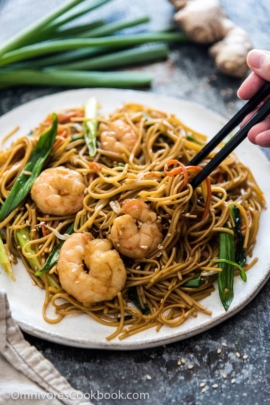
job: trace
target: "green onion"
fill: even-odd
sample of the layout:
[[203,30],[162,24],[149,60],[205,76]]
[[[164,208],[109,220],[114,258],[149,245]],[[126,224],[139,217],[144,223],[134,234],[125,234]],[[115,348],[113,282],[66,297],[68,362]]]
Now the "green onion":
[[234,220],[235,225],[234,230],[236,236],[238,240],[236,245],[235,256],[235,261],[241,266],[243,266],[246,262],[246,254],[245,250],[243,246],[244,242],[244,238],[241,229],[241,224],[240,211],[238,207],[234,205],[233,204],[230,208],[231,213]]
[[[30,234],[29,229],[30,228],[27,227],[19,229],[16,232],[16,236],[20,247],[21,249],[31,240],[30,238]],[[31,258],[29,257],[25,257],[32,269],[36,271],[40,269],[41,265],[39,259],[36,257]],[[26,253],[28,253],[35,256],[36,252],[31,248],[31,244],[25,248]]]
[[[89,57],[96,55],[107,53],[117,48],[99,47],[94,47],[89,49],[80,49],[72,51],[59,53],[51,56],[45,57],[35,60],[26,61],[18,64],[18,68],[22,67],[30,69],[41,68],[45,67],[59,64],[63,64],[74,60],[77,61],[84,58]],[[13,68],[17,68],[17,64],[16,66]]]
[[149,22],[150,18],[147,16],[137,18],[128,20],[118,21],[106,24],[103,26],[87,31],[82,34],[79,35],[80,38],[84,38],[91,37],[89,38],[104,36],[109,35],[117,31],[127,28],[135,26],[140,24]]
[[[228,233],[222,232],[219,235],[219,267],[223,270],[220,272],[218,272],[218,281],[219,295],[222,303],[226,311],[227,311],[233,299],[234,295],[233,287],[234,283],[234,264],[231,264],[235,259],[234,236]],[[225,258],[226,262],[222,262]]]
[[1,236],[0,237],[0,264],[4,269],[11,279],[11,280],[15,281],[16,280],[13,272],[11,264],[5,249]]
[[141,306],[140,301],[138,296],[136,287],[132,287],[128,289],[128,296],[129,298],[134,304],[141,312],[144,315],[150,315],[150,310],[148,305],[146,304],[144,304],[144,307]]
[[37,35],[38,35],[41,29],[55,19],[73,7],[81,2],[83,0],[71,0],[66,2],[58,7],[29,26],[24,29],[24,30],[19,32],[0,47],[0,56],[8,52],[20,47],[25,44],[28,40],[32,40]]
[[[0,213],[0,222],[2,222],[24,199],[28,194],[35,180],[39,175],[46,160],[50,153],[55,140],[57,129],[57,116],[53,113],[53,123],[50,129],[41,135],[30,156],[29,160],[16,180],[9,193],[9,194],[1,208]],[[31,172],[31,176],[24,174],[24,171]]]
[[192,279],[191,279],[181,286],[182,287],[191,287],[193,288],[200,287],[201,281],[201,275],[200,275],[196,277]]
[[45,26],[44,30],[45,32],[49,31],[54,30],[60,26],[69,22],[85,14],[90,11],[95,9],[107,3],[112,0],[91,0],[93,1],[84,2],[79,6],[70,10],[63,15],[59,16],[59,18],[55,19]]
[[96,98],[92,96],[85,104],[85,118],[92,118],[90,119],[92,120],[85,121],[83,125],[83,129],[85,141],[89,151],[89,155],[93,158],[96,154],[96,147],[97,125],[98,125],[97,120],[92,119],[97,117],[98,109],[98,103]]
[[117,87],[122,88],[144,86],[148,86],[152,80],[152,74],[145,72],[95,72],[73,71],[66,71],[62,70],[52,71],[18,70],[14,70],[12,71],[2,71],[0,75],[0,85],[3,83],[12,85],[16,84],[39,85],[45,85],[84,87]]
[[[143,63],[148,62],[159,59],[168,57],[169,50],[167,46],[163,44],[158,44],[151,47],[139,48],[130,49],[109,54],[98,57],[63,65],[61,65],[61,69],[68,70],[98,70],[112,68],[121,66],[125,66],[132,65],[136,63]],[[57,69],[59,67],[55,66],[53,68]]]
[[226,263],[238,268],[240,272],[240,277],[241,275],[242,280],[246,282],[247,280],[247,278],[245,270],[237,263],[231,260],[223,259],[213,259],[212,262],[222,263]]
[[181,42],[186,41],[186,35],[177,33],[167,33],[154,32],[150,33],[146,33],[134,35],[128,35],[85,39],[87,38],[76,39],[48,41],[24,47],[10,52],[4,55],[0,60],[0,66],[4,66],[13,63],[27,59],[36,57],[50,53],[54,53],[81,48],[105,46],[108,47],[122,47],[136,45],[151,42]]
[[85,24],[82,24],[71,27],[68,27],[62,26],[57,29],[52,33],[50,34],[50,38],[57,38],[61,37],[72,36],[72,37],[86,31],[92,30],[93,29],[104,25],[106,23],[102,20],[99,20]]
[[[40,276],[46,273],[57,263],[59,256],[61,248],[65,241],[61,241],[61,242],[54,246],[53,250],[52,251],[49,255],[44,265],[40,270],[35,273],[36,276]],[[67,229],[66,233],[69,235],[71,235],[74,231],[74,223],[72,223],[72,225]]]
[[188,135],[187,133],[186,138],[186,139],[192,142],[196,143],[200,145],[205,145],[197,139],[197,138],[191,135]]

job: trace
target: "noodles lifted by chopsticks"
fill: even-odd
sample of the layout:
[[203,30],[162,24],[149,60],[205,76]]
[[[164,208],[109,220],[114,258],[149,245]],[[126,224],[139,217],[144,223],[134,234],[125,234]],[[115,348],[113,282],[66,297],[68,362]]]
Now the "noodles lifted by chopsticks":
[[[249,169],[233,153],[222,163],[200,187],[193,191],[189,183],[201,168],[185,166],[206,142],[206,137],[187,127],[173,115],[137,104],[127,104],[106,117],[98,117],[97,154],[90,158],[83,134],[84,110],[79,108],[58,113],[58,126],[56,140],[43,169],[45,176],[39,185],[34,185],[28,197],[2,221],[1,226],[10,260],[15,263],[20,258],[35,283],[47,291],[42,315],[47,322],[56,323],[68,314],[86,313],[102,324],[116,327],[116,331],[107,339],[118,337],[122,339],[154,326],[158,331],[164,324],[173,327],[180,325],[191,316],[196,318],[198,311],[210,315],[211,309],[204,308],[199,301],[214,292],[213,282],[221,269],[211,260],[217,258],[219,250],[218,237],[220,232],[233,233],[234,222],[229,207],[234,204],[239,208],[246,255],[251,256],[256,241],[261,211],[265,204],[264,197]],[[51,126],[52,120],[50,116],[33,131],[32,136],[25,136],[15,141],[11,148],[0,154],[0,172],[1,178],[0,199],[3,204],[17,177],[27,162],[40,135]],[[80,209],[63,211],[63,198],[69,194],[69,187],[60,176],[63,171],[74,176],[73,187],[77,180],[81,187],[80,193],[82,200]],[[89,240],[81,243],[92,243],[96,240],[110,241],[110,246],[96,245],[91,257],[90,270],[87,266],[87,254],[80,251],[76,237],[67,235],[67,231],[72,223],[76,234],[88,235]],[[99,279],[98,284],[90,283],[86,292],[82,289],[86,279],[95,276],[96,266],[103,267],[102,260],[106,260],[108,252],[117,251],[106,265],[111,273],[109,278]],[[54,203],[60,210],[45,210],[50,204],[47,199],[47,181],[55,181],[62,190]],[[34,273],[43,267],[49,255],[62,242],[59,261],[40,277]],[[126,273],[114,276],[122,286],[110,293],[113,273],[121,267],[118,260],[123,264]],[[51,320],[45,312],[49,303],[55,308],[56,318]],[[19,239],[20,231],[26,231],[25,243]],[[64,254],[67,240],[72,257]],[[67,203],[74,208],[77,198]]]

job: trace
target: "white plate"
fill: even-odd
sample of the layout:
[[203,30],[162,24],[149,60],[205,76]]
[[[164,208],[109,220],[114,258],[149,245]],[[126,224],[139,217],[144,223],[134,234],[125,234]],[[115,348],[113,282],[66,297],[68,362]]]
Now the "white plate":
[[[41,311],[45,292],[32,285],[29,277],[21,263],[14,267],[14,271],[17,281],[13,283],[2,270],[0,276],[0,288],[7,291],[13,316],[21,328],[32,335],[55,342],[72,346],[88,348],[116,349],[125,350],[153,347],[166,344],[184,339],[206,330],[229,318],[240,310],[252,300],[270,276],[270,241],[269,234],[270,210],[263,210],[257,242],[254,252],[254,256],[259,257],[259,261],[248,273],[248,280],[246,284],[237,276],[235,280],[235,297],[228,312],[225,312],[220,302],[217,289],[211,296],[201,301],[203,305],[212,310],[212,317],[200,313],[197,318],[188,319],[184,324],[177,328],[164,327],[157,333],[154,328],[145,331],[122,341],[117,339],[108,342],[105,337],[113,332],[113,328],[101,325],[86,315],[71,315],[65,318],[59,323],[54,325],[46,323],[43,319]],[[68,107],[81,106],[90,97],[95,95],[101,104],[103,112],[109,112],[126,102],[137,102],[175,114],[189,126],[211,137],[216,133],[225,122],[224,118],[215,113],[200,106],[183,100],[143,92],[108,89],[83,89],[63,92],[37,99],[15,109],[0,118],[1,137],[7,133],[16,125],[20,125],[20,130],[13,138],[24,135],[41,122],[48,113]],[[270,171],[270,164],[262,152],[246,140],[237,149],[237,154],[245,164],[249,166],[263,191],[269,204],[270,198],[270,184],[267,180],[267,175]]]

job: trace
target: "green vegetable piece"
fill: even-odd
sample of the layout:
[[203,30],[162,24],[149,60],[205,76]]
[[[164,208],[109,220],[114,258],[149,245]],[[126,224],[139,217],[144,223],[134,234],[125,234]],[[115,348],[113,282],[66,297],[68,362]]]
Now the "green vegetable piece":
[[187,133],[186,138],[186,139],[190,141],[198,144],[202,146],[205,145],[201,142],[195,137],[191,135],[188,135]]
[[219,260],[221,260],[219,267],[223,270],[218,273],[218,284],[219,294],[222,304],[227,312],[234,296],[233,286],[234,282],[234,265],[227,262],[223,262],[223,258],[234,263],[235,259],[234,236],[228,233],[222,232],[219,235]]
[[[44,265],[40,270],[35,273],[36,276],[40,276],[47,272],[57,263],[59,256],[61,248],[65,241],[61,241],[59,244],[55,245],[52,251],[49,255]],[[74,223],[72,223],[72,225],[67,229],[66,233],[69,235],[71,235],[74,231]]]
[[129,299],[133,302],[136,307],[140,310],[143,315],[150,315],[150,310],[148,305],[146,304],[144,304],[144,309],[140,304],[140,303],[137,292],[136,287],[131,287],[128,292]]
[[[28,162],[23,169],[21,173],[16,180],[13,186],[0,211],[0,223],[23,201],[30,191],[33,184],[36,179],[39,175],[46,160],[50,153],[54,143],[56,135],[58,122],[57,117],[54,113],[53,115],[53,123],[50,129],[41,135],[37,143],[32,152]],[[24,174],[24,171],[30,172],[33,174],[29,175]]]
[[0,264],[4,269],[11,279],[11,280],[16,281],[11,265],[10,261],[6,252],[1,235],[0,237]]
[[[84,135],[86,144],[88,148],[90,157],[94,157],[96,154],[96,146],[97,128],[97,124],[98,126],[97,120],[92,119],[84,122],[83,127]],[[95,118],[97,117],[98,107],[97,98],[93,97],[86,102],[85,107],[85,118]]]
[[247,280],[247,278],[245,270],[237,263],[233,261],[225,259],[215,259],[210,261],[220,263],[226,263],[238,268],[239,269],[241,278],[246,282]]
[[235,224],[234,231],[237,238],[236,248],[235,253],[235,261],[241,266],[243,266],[246,262],[246,254],[245,250],[243,246],[244,242],[244,238],[241,230],[240,215],[240,211],[238,207],[234,205],[233,204],[230,208],[232,216],[234,220]]
[[184,284],[183,283],[182,287],[191,287],[195,288],[200,286],[201,280],[201,275],[198,276],[188,281]]
[[[30,242],[30,234],[29,229],[30,228],[26,227],[20,229],[16,231],[16,235],[19,245],[21,249],[29,242]],[[36,271],[36,270],[40,269],[41,265],[39,260],[37,257],[31,258],[26,257],[26,259],[30,265],[32,269]],[[30,245],[25,248],[26,252],[32,255],[35,255],[36,253],[31,247]]]

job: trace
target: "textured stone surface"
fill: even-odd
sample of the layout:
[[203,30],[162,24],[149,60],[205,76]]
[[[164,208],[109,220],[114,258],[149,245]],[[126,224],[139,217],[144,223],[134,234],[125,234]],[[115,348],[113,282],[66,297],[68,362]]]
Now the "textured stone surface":
[[[184,341],[163,347],[133,352],[118,352],[70,348],[48,342],[26,335],[26,339],[37,347],[77,389],[87,392],[100,390],[101,393],[122,391],[125,395],[129,393],[148,393],[149,399],[134,400],[92,399],[95,404],[137,404],[226,405],[262,405],[270,403],[270,347],[269,343],[270,309],[269,299],[270,287],[269,282],[253,301],[237,315],[209,331]],[[220,113],[228,118],[244,104],[235,95],[241,81],[217,74],[212,61],[207,55],[207,49],[191,44],[171,47],[170,57],[168,61],[145,66],[140,69],[155,72],[155,79],[152,88],[147,91],[179,97],[199,103]],[[224,8],[230,17],[248,31],[256,47],[269,49],[270,27],[269,29],[270,9],[268,0],[246,0],[244,5],[232,0],[221,0]],[[56,5],[62,3],[62,0],[0,0],[0,43],[42,14]],[[107,20],[153,13],[151,25],[152,29],[165,27],[172,19],[173,7],[165,0],[115,0],[103,7],[102,12]],[[0,115],[21,104],[33,99],[62,90],[61,88],[22,87],[0,91]],[[179,366],[177,362],[183,357],[187,362]],[[202,382],[206,383],[205,388],[199,386]],[[222,378],[222,374],[227,374],[227,379]],[[248,355],[248,359],[243,359],[243,355]],[[240,359],[235,353],[240,352]],[[187,367],[192,364],[193,370]],[[267,150],[263,151],[270,156]]]

